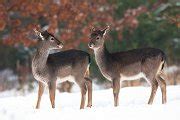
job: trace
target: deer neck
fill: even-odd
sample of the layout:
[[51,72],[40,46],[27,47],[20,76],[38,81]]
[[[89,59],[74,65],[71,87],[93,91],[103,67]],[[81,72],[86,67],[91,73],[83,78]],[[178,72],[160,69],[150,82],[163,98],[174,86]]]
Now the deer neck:
[[95,58],[97,64],[101,71],[102,70],[105,68],[106,70],[108,60],[109,58],[109,53],[107,49],[105,43],[103,46],[94,50]]
[[32,67],[34,70],[38,70],[39,72],[45,68],[47,64],[47,59],[49,54],[49,50],[46,49],[42,47],[43,48],[38,48],[33,59],[32,63]]

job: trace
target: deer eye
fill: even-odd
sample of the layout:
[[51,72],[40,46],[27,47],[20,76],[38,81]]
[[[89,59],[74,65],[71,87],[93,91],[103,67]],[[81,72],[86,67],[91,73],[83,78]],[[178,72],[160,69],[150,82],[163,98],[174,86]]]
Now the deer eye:
[[101,38],[99,36],[95,39],[99,40]]
[[51,37],[50,40],[53,41],[54,41],[54,37]]

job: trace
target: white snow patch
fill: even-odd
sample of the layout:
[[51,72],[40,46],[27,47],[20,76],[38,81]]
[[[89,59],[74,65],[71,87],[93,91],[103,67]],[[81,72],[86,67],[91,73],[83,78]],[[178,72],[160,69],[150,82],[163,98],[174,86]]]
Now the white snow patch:
[[165,72],[169,73],[173,73],[179,70],[180,70],[179,66],[173,65],[171,66],[169,66],[169,67],[165,69]]
[[161,104],[161,93],[159,88],[153,105],[146,105],[149,98],[151,89],[148,87],[134,87],[122,88],[120,92],[120,107],[113,107],[113,98],[112,89],[104,90],[99,90],[93,91],[93,108],[86,108],[83,110],[79,110],[80,100],[80,92],[72,93],[59,93],[57,90],[56,97],[56,108],[52,109],[50,105],[49,97],[48,93],[45,93],[42,98],[40,110],[35,109],[35,105],[37,97],[37,92],[28,94],[24,96],[16,94],[12,94],[13,91],[5,92],[6,96],[1,95],[5,93],[0,93],[0,120],[60,120],[77,120],[75,119],[82,120],[111,120],[115,119],[122,120],[154,120],[158,119],[167,120],[180,120],[180,90],[180,86],[167,86],[167,97],[168,97],[166,106]]

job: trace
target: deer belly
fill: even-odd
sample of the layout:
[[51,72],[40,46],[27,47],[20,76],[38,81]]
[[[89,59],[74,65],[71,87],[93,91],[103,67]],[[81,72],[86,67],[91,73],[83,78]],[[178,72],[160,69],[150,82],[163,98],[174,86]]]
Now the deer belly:
[[76,81],[75,80],[74,76],[70,75],[69,76],[63,77],[57,77],[57,83],[61,83],[67,81],[72,82]]
[[121,78],[119,79],[124,80],[131,80],[129,81],[134,80],[136,80],[142,78],[146,78],[144,73],[141,72],[135,75],[128,76],[126,75],[120,74]]

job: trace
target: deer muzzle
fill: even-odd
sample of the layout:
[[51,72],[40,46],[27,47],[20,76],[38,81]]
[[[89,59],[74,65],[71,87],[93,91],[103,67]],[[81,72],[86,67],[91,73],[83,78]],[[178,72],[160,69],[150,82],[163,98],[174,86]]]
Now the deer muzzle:
[[88,44],[89,48],[92,48],[96,45],[92,42],[91,42]]
[[64,45],[63,45],[62,41],[61,43],[57,45],[59,49],[62,49]]

